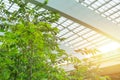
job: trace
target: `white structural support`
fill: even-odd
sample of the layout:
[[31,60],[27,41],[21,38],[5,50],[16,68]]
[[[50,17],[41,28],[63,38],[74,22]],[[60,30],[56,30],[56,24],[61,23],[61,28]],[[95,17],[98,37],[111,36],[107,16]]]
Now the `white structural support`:
[[[115,24],[103,17],[91,10],[84,6],[79,3],[78,3],[74,0],[49,0],[48,5],[47,3],[47,8],[50,9],[56,10],[58,11],[64,16],[73,20],[75,20],[79,23],[85,26],[93,29],[104,34],[109,37],[113,38],[118,41],[120,42],[120,25]],[[36,4],[38,3],[42,3],[46,0],[39,0],[33,1],[31,0],[32,2]]]

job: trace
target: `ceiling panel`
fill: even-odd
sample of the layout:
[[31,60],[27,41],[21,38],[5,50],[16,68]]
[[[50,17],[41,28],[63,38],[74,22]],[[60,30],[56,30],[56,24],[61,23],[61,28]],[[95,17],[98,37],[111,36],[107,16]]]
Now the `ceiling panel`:
[[78,2],[92,10],[104,17],[109,20],[116,24],[120,24],[120,0],[77,0],[77,2]]

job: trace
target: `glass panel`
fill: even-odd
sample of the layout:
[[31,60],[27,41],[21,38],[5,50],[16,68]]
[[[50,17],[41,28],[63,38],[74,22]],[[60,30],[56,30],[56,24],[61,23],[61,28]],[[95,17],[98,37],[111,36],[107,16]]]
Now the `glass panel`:
[[70,32],[66,34],[61,37],[66,38],[67,38],[71,36],[72,34],[73,36],[73,32]]
[[68,25],[68,29],[73,30],[73,29],[78,27],[80,25],[76,23],[74,23],[72,24],[69,26]]
[[63,30],[63,26],[60,25],[56,27],[60,30]]
[[97,34],[93,31],[92,31],[82,36],[85,38],[91,37],[92,35]]
[[84,44],[88,42],[86,40],[82,40],[84,41],[79,42],[72,46],[75,47],[82,46]]
[[80,35],[88,34],[86,33],[89,31],[91,30],[87,28],[83,30],[78,33]]
[[108,39],[104,39],[106,40],[103,40],[95,45],[99,46],[98,47],[105,45],[111,42],[112,41]]
[[104,4],[106,2],[103,0],[97,0],[101,3]]
[[56,22],[59,24],[60,24],[66,20],[68,20],[66,18],[62,17]]
[[80,46],[79,49],[82,48],[87,48],[90,44],[91,46],[91,43],[87,43],[85,44]]
[[91,1],[87,0],[84,1],[86,2],[84,3],[91,4]]
[[[118,19],[120,16],[117,15],[120,15],[120,14],[116,15],[118,13],[116,12],[119,12],[120,8],[120,4],[119,6],[120,2],[120,0],[97,0],[94,2],[93,0],[92,3],[91,0],[82,0],[81,3],[83,5],[94,11],[104,17],[107,17],[105,18],[116,24],[119,24],[120,23],[117,19],[116,21],[116,16],[117,16]],[[92,4],[90,4],[91,2]]]
[[68,20],[64,22],[60,25],[62,25],[66,27],[74,22],[70,20]]
[[64,34],[68,32],[68,30],[67,29],[63,29],[60,33],[59,35],[58,33],[58,36],[62,36]]
[[59,25],[55,23],[54,24],[53,22],[52,27],[57,27]]
[[93,5],[97,5],[98,7],[101,6],[101,3],[96,1]]
[[101,41],[106,39],[106,38],[101,36],[101,37],[93,39],[94,40],[91,40],[92,43],[99,42],[97,41],[101,42]]
[[78,38],[77,38],[71,41],[71,44],[75,45],[73,44],[79,41],[84,40],[80,37]]
[[97,34],[88,38],[89,41],[94,40],[96,38],[98,38],[102,36],[99,34]]
[[74,35],[70,37],[65,40],[65,42],[72,41],[70,40],[75,39],[79,37],[76,35]]
[[72,31],[76,33],[78,32],[85,28],[84,26],[81,26],[77,28]]

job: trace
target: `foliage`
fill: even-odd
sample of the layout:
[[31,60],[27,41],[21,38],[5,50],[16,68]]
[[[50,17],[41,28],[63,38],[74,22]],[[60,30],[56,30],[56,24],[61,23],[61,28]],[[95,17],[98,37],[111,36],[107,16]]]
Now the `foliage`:
[[74,50],[75,52],[80,53],[83,55],[88,54],[86,55],[90,54],[94,55],[98,52],[101,52],[95,48],[94,49],[90,49],[84,48],[85,49],[80,49]]
[[[57,41],[61,40],[63,40],[55,36],[59,33],[59,29],[51,27],[51,24],[59,19],[60,15],[55,12],[43,9],[44,5],[47,4],[47,0],[42,4],[35,5],[34,7],[31,7],[31,4],[26,1],[28,0],[9,0],[9,2],[12,6],[15,3],[19,8],[16,10],[12,12],[9,11],[10,7],[6,9],[4,2],[1,0],[0,3],[0,23],[1,21],[0,28],[0,32],[4,33],[4,35],[0,35],[0,42],[2,42],[2,45],[0,45],[0,80],[83,80],[87,79],[96,80],[105,80],[105,77],[101,77],[104,79],[100,79],[98,78],[102,78],[96,74],[98,68],[93,69],[89,69],[92,67],[89,65],[85,65],[78,59],[74,58],[72,62],[75,66],[76,70],[71,72],[70,71],[70,76],[67,76],[65,72],[60,68],[59,68],[55,65],[57,62],[59,57],[63,56],[61,55],[66,55],[64,51],[59,48],[58,45]],[[72,59],[68,59],[69,62]],[[91,72],[93,74],[88,74]],[[77,64],[80,63],[79,65]]]
[[72,57],[68,60],[71,60],[71,62],[74,66],[75,70],[71,71],[68,73],[70,77],[70,80],[111,80],[110,77],[106,76],[102,76],[99,74],[101,70],[100,71],[99,65],[96,65],[89,61],[89,59],[86,59],[80,60],[75,57]]
[[56,36],[59,31],[57,28],[55,28],[51,27],[50,23],[52,23],[58,20],[59,16],[56,12],[48,11],[49,10],[45,11],[39,10],[47,3],[36,5],[36,6],[32,8],[28,8],[31,7],[27,4],[30,4],[22,0],[9,0],[9,3],[14,3],[19,6],[19,9],[16,11],[10,12],[9,9],[6,9],[5,6],[4,2],[1,1],[0,11],[3,12],[0,14],[4,13],[3,16],[0,16],[2,18],[0,18],[2,23],[0,26],[0,31],[1,31],[5,34],[0,36],[0,42],[2,42],[2,45],[0,45],[0,80],[67,80],[67,78],[64,71],[54,65],[56,63],[56,59],[66,53],[58,47],[58,43],[56,42],[60,39],[57,37]]

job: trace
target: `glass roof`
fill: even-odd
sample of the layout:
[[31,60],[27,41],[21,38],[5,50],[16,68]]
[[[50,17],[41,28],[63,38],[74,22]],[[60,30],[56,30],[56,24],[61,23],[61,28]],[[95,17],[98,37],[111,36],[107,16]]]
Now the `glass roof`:
[[116,24],[120,24],[120,0],[75,0],[78,2],[92,10],[97,13],[111,21]]
[[103,64],[99,67],[104,67],[111,66],[116,64],[120,64],[119,60],[120,62],[120,57],[119,59],[120,55],[120,52],[119,54],[120,49],[115,49],[117,50],[114,50],[110,52],[106,53],[103,55],[99,54],[101,55],[94,56],[91,58],[90,58],[93,63],[96,64]]
[[[60,34],[59,32],[58,37],[65,38],[66,38],[65,41],[61,42],[63,44],[67,47],[68,47],[74,50],[81,48],[81,49],[84,48],[97,48],[99,49],[101,47],[109,44],[114,42],[116,42],[103,35],[87,27],[75,22],[76,21],[73,21],[65,17],[61,16],[59,20],[60,21],[56,21],[58,22],[52,24],[54,28],[55,27],[58,27],[59,31],[60,29]],[[104,15],[104,17],[109,18],[114,22],[118,24],[120,21],[117,20],[120,18],[120,17],[115,14],[119,14],[120,16],[120,5],[117,4],[120,2],[119,0],[79,0],[80,3],[89,8],[102,15]],[[9,1],[7,0],[3,0],[6,6],[6,9],[10,11],[11,12],[12,12],[19,9],[19,5],[18,7],[17,5],[13,3],[9,3]],[[34,5],[30,3],[27,5],[31,7],[31,8],[35,6]],[[39,10],[46,11],[45,9],[41,9]],[[110,14],[110,11],[114,11],[112,12]],[[118,16],[116,17],[112,18],[114,17],[112,16]],[[0,13],[0,15],[2,14],[4,13]],[[109,7],[106,7],[107,5]],[[102,8],[104,8],[105,6],[105,9]]]
[[81,48],[81,49],[84,48],[100,48],[100,47],[111,43],[114,42],[114,41],[99,33],[89,28],[87,28],[87,27],[73,21],[62,16],[59,20],[59,21],[51,25],[55,26],[53,27],[58,27],[60,31],[60,34],[58,34],[58,37],[65,38],[66,38],[65,41],[62,42],[62,44],[63,44],[67,47],[69,47],[73,49],[74,50]]

